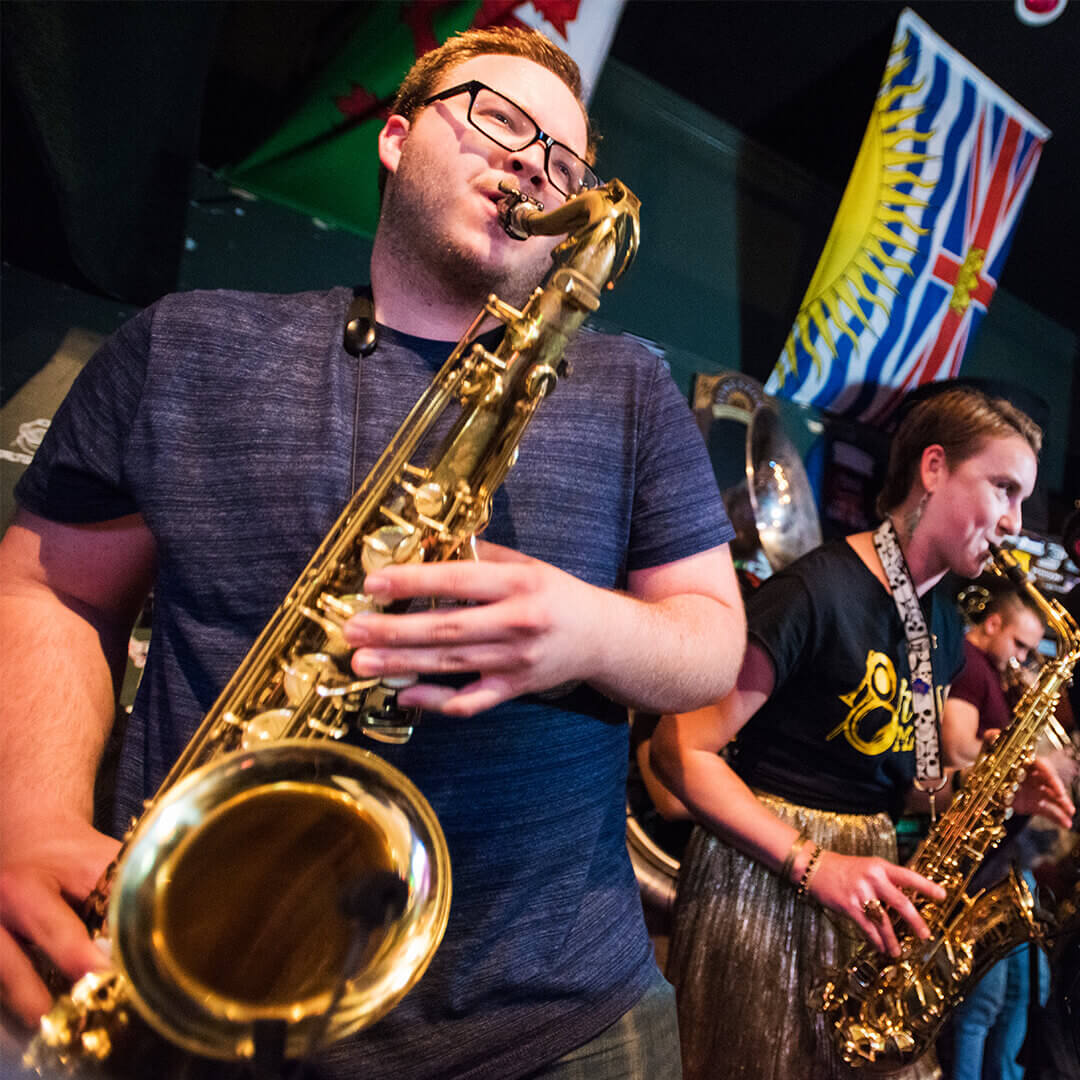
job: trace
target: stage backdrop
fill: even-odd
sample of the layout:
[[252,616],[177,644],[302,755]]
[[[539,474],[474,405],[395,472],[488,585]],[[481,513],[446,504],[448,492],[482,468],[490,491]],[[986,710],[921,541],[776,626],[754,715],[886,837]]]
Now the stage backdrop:
[[416,58],[464,28],[500,25],[530,26],[539,29],[573,56],[581,69],[587,93],[592,89],[604,61],[623,6],[622,0],[481,0],[460,2],[376,4],[370,16],[353,33],[308,96],[288,121],[247,159],[222,174],[235,185],[335,225],[370,236],[374,233],[379,207],[376,169],[364,167],[377,160],[377,137],[401,79]]
[[967,346],[982,319],[999,280],[1024,199],[1049,131],[906,8],[899,20],[887,65],[860,151],[824,249],[780,357],[766,386],[768,392],[870,421],[881,420],[904,394],[921,383],[957,376]]

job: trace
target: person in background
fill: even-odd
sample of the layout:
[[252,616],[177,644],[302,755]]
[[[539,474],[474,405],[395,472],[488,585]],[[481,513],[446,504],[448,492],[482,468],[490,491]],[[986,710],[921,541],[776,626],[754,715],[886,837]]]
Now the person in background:
[[[651,761],[659,777],[698,822],[682,860],[667,974],[676,987],[685,1075],[689,1079],[807,1080],[862,1075],[843,1064],[807,999],[827,968],[844,960],[855,941],[838,932],[846,922],[881,951],[899,953],[891,916],[924,938],[929,933],[911,897],[944,898],[942,887],[895,863],[895,823],[916,773],[913,691],[906,636],[885,565],[905,565],[930,637],[932,673],[920,692],[933,699],[939,716],[950,683],[962,667],[962,624],[948,590],[937,585],[949,570],[969,579],[979,574],[993,544],[1021,528],[1021,504],[1034,488],[1041,435],[1036,424],[1009,403],[969,389],[951,389],[912,406],[895,433],[878,508],[891,526],[826,543],[769,579],[747,600],[749,647],[734,690],[709,708],[661,719],[652,740]],[[1035,769],[1019,798],[1061,819],[1073,809],[1057,778]],[[933,1077],[937,1065],[926,1057],[897,1075]]]
[[1037,608],[1018,594],[1014,587],[990,578],[985,585],[987,599],[974,624],[966,633],[964,643],[965,664],[962,674],[954,683],[945,707],[946,724],[945,749],[949,757],[959,765],[969,765],[975,760],[987,739],[987,733],[1000,731],[1010,723],[1012,712],[1004,693],[1003,682],[1012,662],[1023,664],[1036,652],[1045,632],[1045,622]]

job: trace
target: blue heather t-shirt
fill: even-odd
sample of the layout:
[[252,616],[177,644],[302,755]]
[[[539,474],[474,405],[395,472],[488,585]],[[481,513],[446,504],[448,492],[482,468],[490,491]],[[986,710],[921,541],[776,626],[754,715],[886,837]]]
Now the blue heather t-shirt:
[[[80,524],[140,512],[157,541],[159,562],[150,653],[122,750],[117,785],[117,830],[150,797],[249,647],[450,350],[452,344],[421,340],[383,328],[374,354],[356,360],[341,345],[349,289],[286,296],[204,291],[166,297],[119,329],[81,374],[16,491],[24,508],[52,520]],[[624,709],[581,683],[509,702],[469,720],[426,713],[411,741],[402,747],[366,744],[413,779],[435,809],[447,837],[454,878],[448,931],[429,969],[398,1007],[370,1029],[330,1049],[321,1060],[327,1075],[370,1079],[520,1077],[588,1040],[623,1014],[646,988],[655,966],[624,841],[628,735]],[[532,555],[602,588],[625,588],[629,571],[661,565],[725,543],[733,536],[693,417],[660,361],[635,341],[585,330],[567,350],[574,370],[541,406],[521,445],[520,458],[497,493],[485,538]]]

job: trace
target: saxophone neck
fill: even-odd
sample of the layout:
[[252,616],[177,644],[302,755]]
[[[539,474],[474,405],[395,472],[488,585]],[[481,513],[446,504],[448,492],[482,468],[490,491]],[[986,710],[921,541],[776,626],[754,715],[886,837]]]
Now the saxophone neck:
[[566,236],[551,256],[557,266],[572,263],[579,271],[588,272],[588,265],[595,263],[593,276],[598,289],[615,281],[626,271],[636,254],[640,237],[640,201],[620,180],[612,179],[601,187],[581,193],[560,206],[544,212],[543,205],[504,181],[499,184],[506,197],[500,204],[500,219],[507,234],[521,240],[534,236]]
[[992,558],[988,565],[989,571],[1008,581],[1040,611],[1047,624],[1054,632],[1058,639],[1057,658],[1059,662],[1065,662],[1070,670],[1080,658],[1080,628],[1075,620],[1059,601],[1045,597],[1032,583],[1016,558],[1010,551],[991,543],[989,546]]

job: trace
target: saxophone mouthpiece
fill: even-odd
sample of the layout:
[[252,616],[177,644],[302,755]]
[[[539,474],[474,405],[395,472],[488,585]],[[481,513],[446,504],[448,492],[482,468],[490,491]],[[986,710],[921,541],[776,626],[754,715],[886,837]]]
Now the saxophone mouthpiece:
[[518,240],[526,240],[533,234],[529,227],[529,218],[543,211],[545,204],[520,191],[507,181],[499,181],[499,189],[507,196],[499,202],[499,218],[505,232],[511,237]]
[[1013,584],[1022,589],[1028,585],[1028,578],[1020,564],[1011,552],[993,543],[988,541],[988,545],[993,561],[1003,574],[1011,580]]

